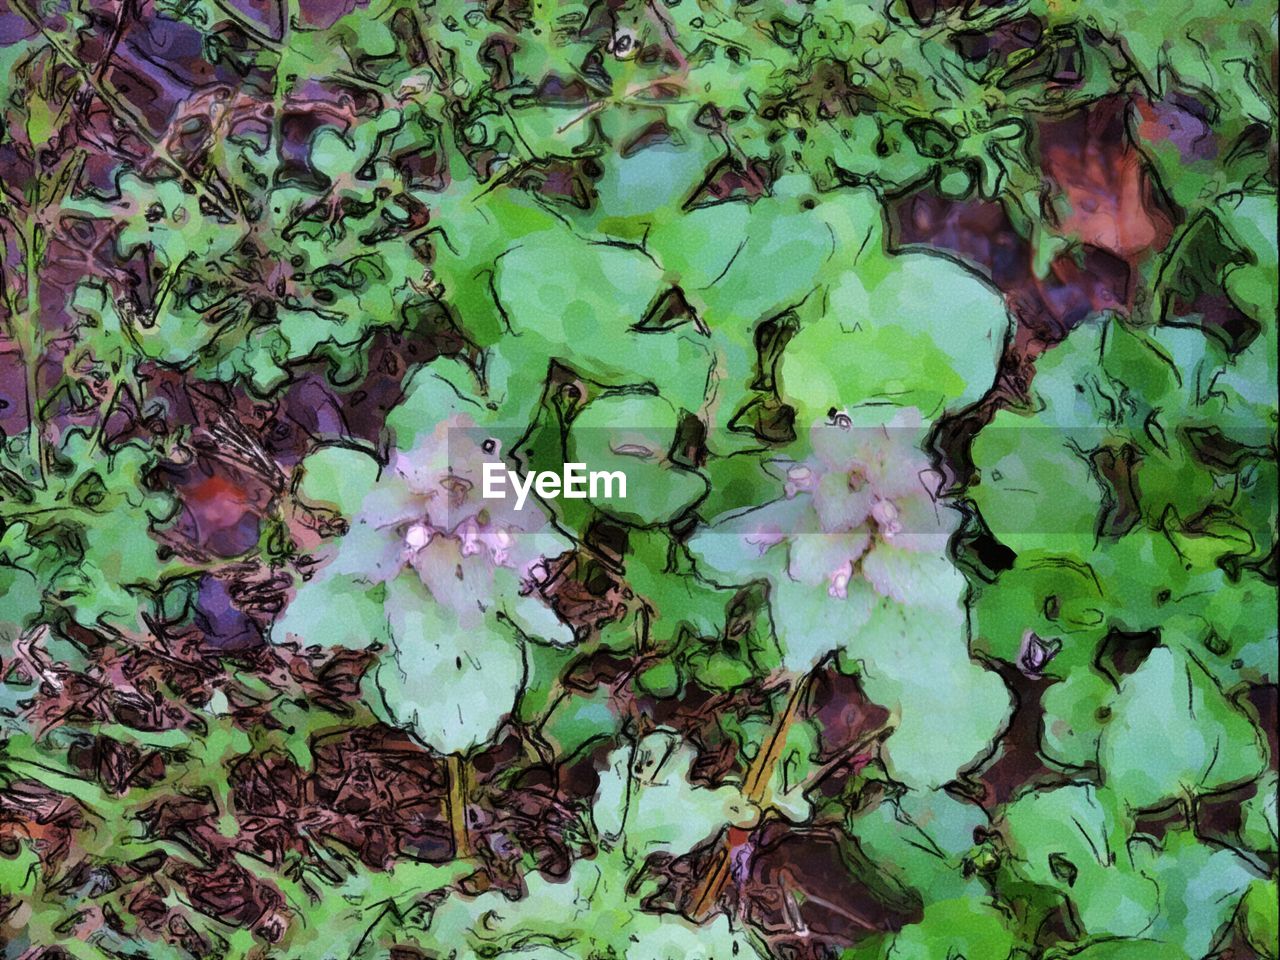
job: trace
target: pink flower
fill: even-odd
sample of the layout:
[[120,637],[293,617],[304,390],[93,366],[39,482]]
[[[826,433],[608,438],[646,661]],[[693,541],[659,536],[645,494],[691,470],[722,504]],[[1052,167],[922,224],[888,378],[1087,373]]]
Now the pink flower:
[[[784,556],[786,577],[797,583],[825,587],[829,598],[847,600],[852,586],[860,578],[878,594],[902,602],[929,594],[929,584],[916,555],[942,556],[957,518],[937,502],[941,479],[922,450],[925,428],[918,410],[902,409],[887,422],[861,426],[847,416],[812,426],[809,436],[812,453],[806,460],[780,462],[781,497],[765,506],[722,521],[697,538],[693,548],[720,569],[744,561],[751,565],[767,555]],[[735,548],[721,538],[735,533],[743,546]]]
[[409,450],[397,452],[374,491],[367,497],[352,527],[372,528],[385,538],[387,545],[370,553],[383,556],[388,546],[397,559],[376,565],[377,580],[391,580],[406,567],[413,567],[436,601],[451,607],[465,623],[504,599],[493,578],[499,570],[513,571],[512,584],[535,582],[544,560],[569,550],[572,544],[552,527],[539,505],[531,498],[517,511],[512,497],[488,500],[482,497],[483,463],[500,461],[501,443],[478,428],[470,417],[462,413],[441,421]]

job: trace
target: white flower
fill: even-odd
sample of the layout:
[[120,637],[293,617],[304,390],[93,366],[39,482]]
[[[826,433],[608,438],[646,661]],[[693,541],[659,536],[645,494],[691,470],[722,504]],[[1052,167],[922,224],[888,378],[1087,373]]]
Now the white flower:
[[957,517],[936,502],[939,477],[920,448],[925,432],[918,410],[901,410],[886,424],[863,426],[822,422],[812,427],[810,437],[813,454],[805,460],[783,462],[781,498],[716,524],[695,540],[699,551],[708,551],[714,566],[734,558],[762,558],[776,551],[784,551],[787,579],[799,584],[826,586],[829,598],[847,600],[851,584],[858,579],[868,582],[879,595],[903,601],[918,590],[928,592],[908,555],[915,554],[942,556]]
[[441,420],[409,449],[397,451],[357,512],[333,562],[340,571],[373,583],[390,583],[406,569],[414,570],[434,601],[447,608],[461,629],[477,629],[497,609],[530,633],[556,642],[572,642],[572,631],[558,620],[538,591],[529,588],[546,579],[544,561],[572,549],[572,543],[556,531],[532,497],[518,512],[512,499],[483,499],[481,481],[484,462],[498,461],[502,445],[477,426],[469,415],[456,413]]

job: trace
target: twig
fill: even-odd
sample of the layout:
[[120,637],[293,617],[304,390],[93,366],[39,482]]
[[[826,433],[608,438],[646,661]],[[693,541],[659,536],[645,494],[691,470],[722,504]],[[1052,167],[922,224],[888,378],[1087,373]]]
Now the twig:
[[[769,738],[761,747],[749,766],[743,785],[744,796],[751,803],[758,806],[763,800],[778,760],[783,752],[787,736],[808,686],[809,673],[796,680],[785,709]],[[718,843],[711,866],[690,898],[689,916],[699,922],[711,912],[723,891],[729,876],[732,848],[722,839]]]

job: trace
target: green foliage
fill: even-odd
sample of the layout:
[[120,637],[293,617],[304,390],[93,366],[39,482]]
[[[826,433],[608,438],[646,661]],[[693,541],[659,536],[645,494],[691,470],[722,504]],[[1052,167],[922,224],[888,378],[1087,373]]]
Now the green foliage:
[[[861,960],[1277,957],[1275,767],[1261,706],[1276,677],[1275,12],[1259,0],[1128,3],[577,2],[244,5],[216,0],[59,7],[12,0],[0,21],[0,267],[4,430],[0,467],[0,918],[17,956],[374,957],[700,958],[835,955]],[[627,497],[486,499],[482,469],[493,461],[523,477],[575,462],[627,474]],[[1118,111],[1113,143],[1063,146],[1060,126]],[[1125,278],[1105,307],[1086,287],[1099,263]],[[212,541],[240,518],[253,527],[225,551]],[[967,215],[984,216],[986,248],[963,235]],[[910,236],[934,210],[932,243]]]
[[653,890],[653,880],[645,877],[644,861],[655,854],[682,851],[711,836],[728,819],[742,819],[748,803],[729,785],[712,790],[691,785],[687,780],[695,751],[670,732],[656,731],[640,741],[627,744],[610,754],[589,820],[582,824],[582,837],[595,853],[574,862],[567,877],[554,881],[537,874],[530,876],[526,895],[514,903],[495,891],[470,900],[452,899],[436,910],[428,929],[414,939],[428,950],[459,950],[459,957],[566,956],[589,960],[625,946],[628,957],[657,960],[679,955],[718,958],[760,956],[748,935],[732,931],[726,917],[698,926],[682,917],[636,910],[635,903]]

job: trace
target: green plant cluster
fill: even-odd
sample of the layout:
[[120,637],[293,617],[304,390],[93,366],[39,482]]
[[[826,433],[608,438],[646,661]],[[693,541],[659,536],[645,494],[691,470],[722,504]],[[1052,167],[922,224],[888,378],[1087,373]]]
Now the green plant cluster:
[[[3,280],[6,428],[0,466],[0,955],[9,958],[732,958],[1140,960],[1276,957],[1276,750],[1265,708],[1277,681],[1276,12],[1261,2],[1151,4],[652,0],[233,4],[230,0],[49,5],[7,0],[0,57]],[[1109,250],[1128,270],[1125,302],[1093,309],[1064,336],[1037,329],[963,252],[902,242],[899,212],[912,197],[1000,212],[1037,285],[1107,245],[1090,216],[1162,238]],[[394,347],[405,346],[395,398],[373,437],[339,429],[278,457],[263,426],[308,376],[353,403]],[[1116,101],[1125,105],[1123,164],[1139,172],[1092,195],[1059,163],[1045,130]],[[483,500],[481,465],[497,458],[522,473],[578,462],[627,473],[627,499]],[[225,505],[256,520],[255,545],[228,555],[190,532]],[[266,642],[227,646],[212,596],[233,598],[222,612]],[[214,470],[212,508],[167,476]],[[151,65],[152,93],[113,65],[129,55]],[[1159,125],[1203,126],[1208,150]]]

